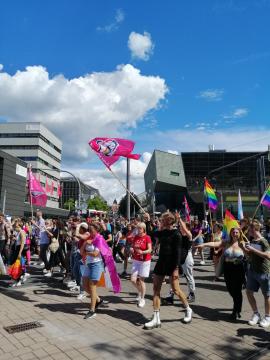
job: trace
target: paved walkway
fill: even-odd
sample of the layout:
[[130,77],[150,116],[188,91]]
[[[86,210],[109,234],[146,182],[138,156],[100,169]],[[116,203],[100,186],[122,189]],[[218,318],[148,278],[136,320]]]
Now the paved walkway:
[[[251,312],[245,297],[242,319],[236,323],[232,323],[228,320],[232,304],[223,282],[214,283],[211,262],[204,266],[195,266],[195,272],[197,287],[196,302],[192,305],[194,316],[192,323],[187,325],[182,323],[183,309],[178,302],[173,306],[163,307],[161,312],[162,328],[151,331],[142,330],[143,323],[152,315],[151,301],[152,283],[147,284],[147,303],[144,309],[138,309],[134,301],[135,293],[129,281],[123,279],[123,289],[121,294],[116,296],[104,289],[100,289],[100,294],[110,301],[109,305],[100,309],[96,318],[84,320],[83,316],[87,311],[87,303],[83,303],[77,300],[75,295],[66,290],[58,279],[44,279],[38,269],[32,269],[35,273],[35,280],[28,285],[19,289],[0,287],[0,360],[10,359],[14,360],[47,359],[61,360],[68,359],[80,360],[85,359],[157,359],[180,359],[197,360],[208,359],[212,360],[227,359],[270,359],[270,331],[257,327],[251,327],[246,324]],[[2,327],[36,320],[40,321],[44,327],[19,333],[9,334]],[[169,286],[164,284],[162,291],[164,296],[168,291]],[[259,303],[262,307],[262,298],[258,296]],[[185,283],[185,279],[181,279],[181,283]],[[187,286],[183,285],[185,291]]]

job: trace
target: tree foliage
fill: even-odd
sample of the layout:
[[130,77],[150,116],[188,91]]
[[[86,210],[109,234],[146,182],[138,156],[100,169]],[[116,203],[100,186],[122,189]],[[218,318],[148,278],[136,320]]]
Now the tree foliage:
[[[126,216],[127,202],[127,195],[126,195],[120,200],[119,207],[119,212],[122,216]],[[131,196],[130,201],[130,213],[132,217],[135,211],[135,215],[139,210],[140,208],[138,205],[134,200]],[[138,203],[140,204],[140,202],[137,196],[133,193],[132,194]]]
[[64,208],[70,210],[70,211],[75,209],[75,200],[71,198],[64,203]]
[[98,196],[96,196],[91,199],[88,200],[88,209],[92,209],[104,211],[108,211],[109,208],[106,201],[105,201]]

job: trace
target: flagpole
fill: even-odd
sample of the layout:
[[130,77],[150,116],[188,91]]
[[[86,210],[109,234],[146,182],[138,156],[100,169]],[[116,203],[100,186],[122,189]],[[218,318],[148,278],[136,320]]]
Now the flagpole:
[[257,207],[256,208],[254,213],[252,217],[252,221],[254,219],[256,215],[258,210],[259,210],[260,206],[261,206],[262,200],[267,192],[270,186],[270,182],[269,181],[268,185],[265,190],[263,194]]
[[130,191],[123,183],[120,178],[115,174],[117,173],[114,173],[112,169],[108,168],[109,170],[112,174],[118,181],[121,185],[129,194],[133,199],[135,202],[143,212],[144,213],[146,213],[144,209],[142,207],[138,202]]

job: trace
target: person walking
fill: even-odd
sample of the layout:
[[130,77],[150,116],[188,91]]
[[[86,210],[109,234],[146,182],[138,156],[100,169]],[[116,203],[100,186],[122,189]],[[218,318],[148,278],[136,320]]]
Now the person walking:
[[134,286],[138,292],[137,301],[138,301],[137,305],[141,308],[145,306],[145,299],[146,287],[144,279],[149,277],[150,271],[151,262],[152,244],[150,236],[146,234],[146,224],[142,222],[137,224],[137,235],[134,237],[133,244],[130,250],[133,259],[131,275],[131,281]]
[[[250,234],[251,238],[250,243],[246,243],[244,250],[248,254],[249,262],[249,267],[247,277],[247,281],[246,292],[249,303],[253,311],[253,315],[248,325],[255,326],[259,321],[259,325],[264,328],[268,328],[270,325],[270,245],[266,239],[261,234],[261,223],[257,220],[253,220],[250,226]],[[262,319],[258,311],[256,300],[253,293],[258,291],[260,287],[264,298],[265,308],[265,317]]]
[[192,320],[192,310],[190,307],[185,294],[180,288],[179,283],[179,269],[181,260],[182,236],[179,231],[180,230],[174,228],[175,218],[173,214],[168,211],[161,216],[161,225],[160,229],[156,234],[160,244],[159,255],[154,271],[153,286],[153,303],[154,313],[152,319],[144,325],[144,329],[153,329],[161,326],[160,315],[160,295],[161,289],[165,276],[170,276],[171,282],[171,286],[173,290],[185,307],[185,315],[183,321],[185,323],[190,323]]
[[242,290],[246,280],[245,277],[245,261],[244,252],[240,244],[245,240],[243,240],[242,233],[238,227],[236,228],[232,228],[230,232],[228,241],[214,241],[198,245],[198,248],[210,247],[213,248],[219,248],[223,252],[224,260],[224,278],[227,289],[229,293],[233,300],[233,308],[231,316],[232,321],[238,319],[236,318],[241,318],[242,303],[243,301]]

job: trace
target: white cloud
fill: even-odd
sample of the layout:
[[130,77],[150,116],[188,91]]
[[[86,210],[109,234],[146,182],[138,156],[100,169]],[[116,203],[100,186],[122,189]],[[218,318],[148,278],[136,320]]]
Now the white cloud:
[[148,135],[146,134],[140,138],[144,141],[145,147],[153,145],[153,137],[155,140],[154,148],[165,151],[169,148],[175,148],[179,150],[179,152],[192,151],[208,151],[208,144],[215,144],[216,149],[225,149],[228,151],[267,151],[270,135],[270,129],[261,128],[249,128],[238,127],[234,127],[223,129],[215,129],[211,131],[194,129],[174,129],[166,131],[157,131]]
[[224,115],[223,118],[226,119],[236,119],[244,117],[248,115],[249,111],[249,109],[247,108],[238,108],[236,109],[232,112],[232,113],[228,115]]
[[4,67],[3,64],[0,64],[0,71],[2,71]]
[[[103,167],[99,169],[79,169],[77,168],[73,169],[73,172],[89,185],[99,189],[103,197],[111,204],[115,198],[119,200],[126,194],[124,189],[110,171],[104,167]],[[145,189],[144,184],[144,172],[149,162],[151,157],[151,153],[145,152],[142,156],[140,160],[131,160],[130,165],[131,163],[131,185],[131,191],[137,194],[143,193]],[[126,184],[126,160],[119,160],[119,162],[112,166],[112,170],[114,171],[124,184]]]
[[175,155],[179,155],[179,152],[175,150],[167,150],[167,152]]
[[224,93],[224,90],[222,89],[206,89],[208,90],[201,91],[197,97],[201,98],[207,101],[218,101],[222,100],[222,97]]
[[149,59],[152,54],[154,49],[154,45],[152,41],[151,36],[149,33],[145,32],[141,34],[135,32],[131,32],[129,36],[128,45],[129,48],[131,52],[131,54],[133,58],[137,58],[145,61],[149,60]]
[[68,79],[61,75],[50,77],[46,69],[41,66],[29,66],[23,71],[18,71],[13,75],[4,72],[0,72],[0,117],[10,121],[41,121],[63,141],[63,153],[65,164],[73,164],[78,161],[85,162],[93,155],[88,145],[88,140],[96,136],[127,136],[127,132],[132,128],[151,110],[158,108],[161,100],[165,98],[167,88],[164,79],[157,76],[143,76],[138,69],[129,64],[118,67],[115,71],[87,74],[78,78]]
[[125,17],[125,15],[122,9],[117,9],[113,22],[105,26],[101,26],[97,27],[97,31],[105,32],[109,32],[107,33],[114,31],[118,29],[120,24],[124,21]]

